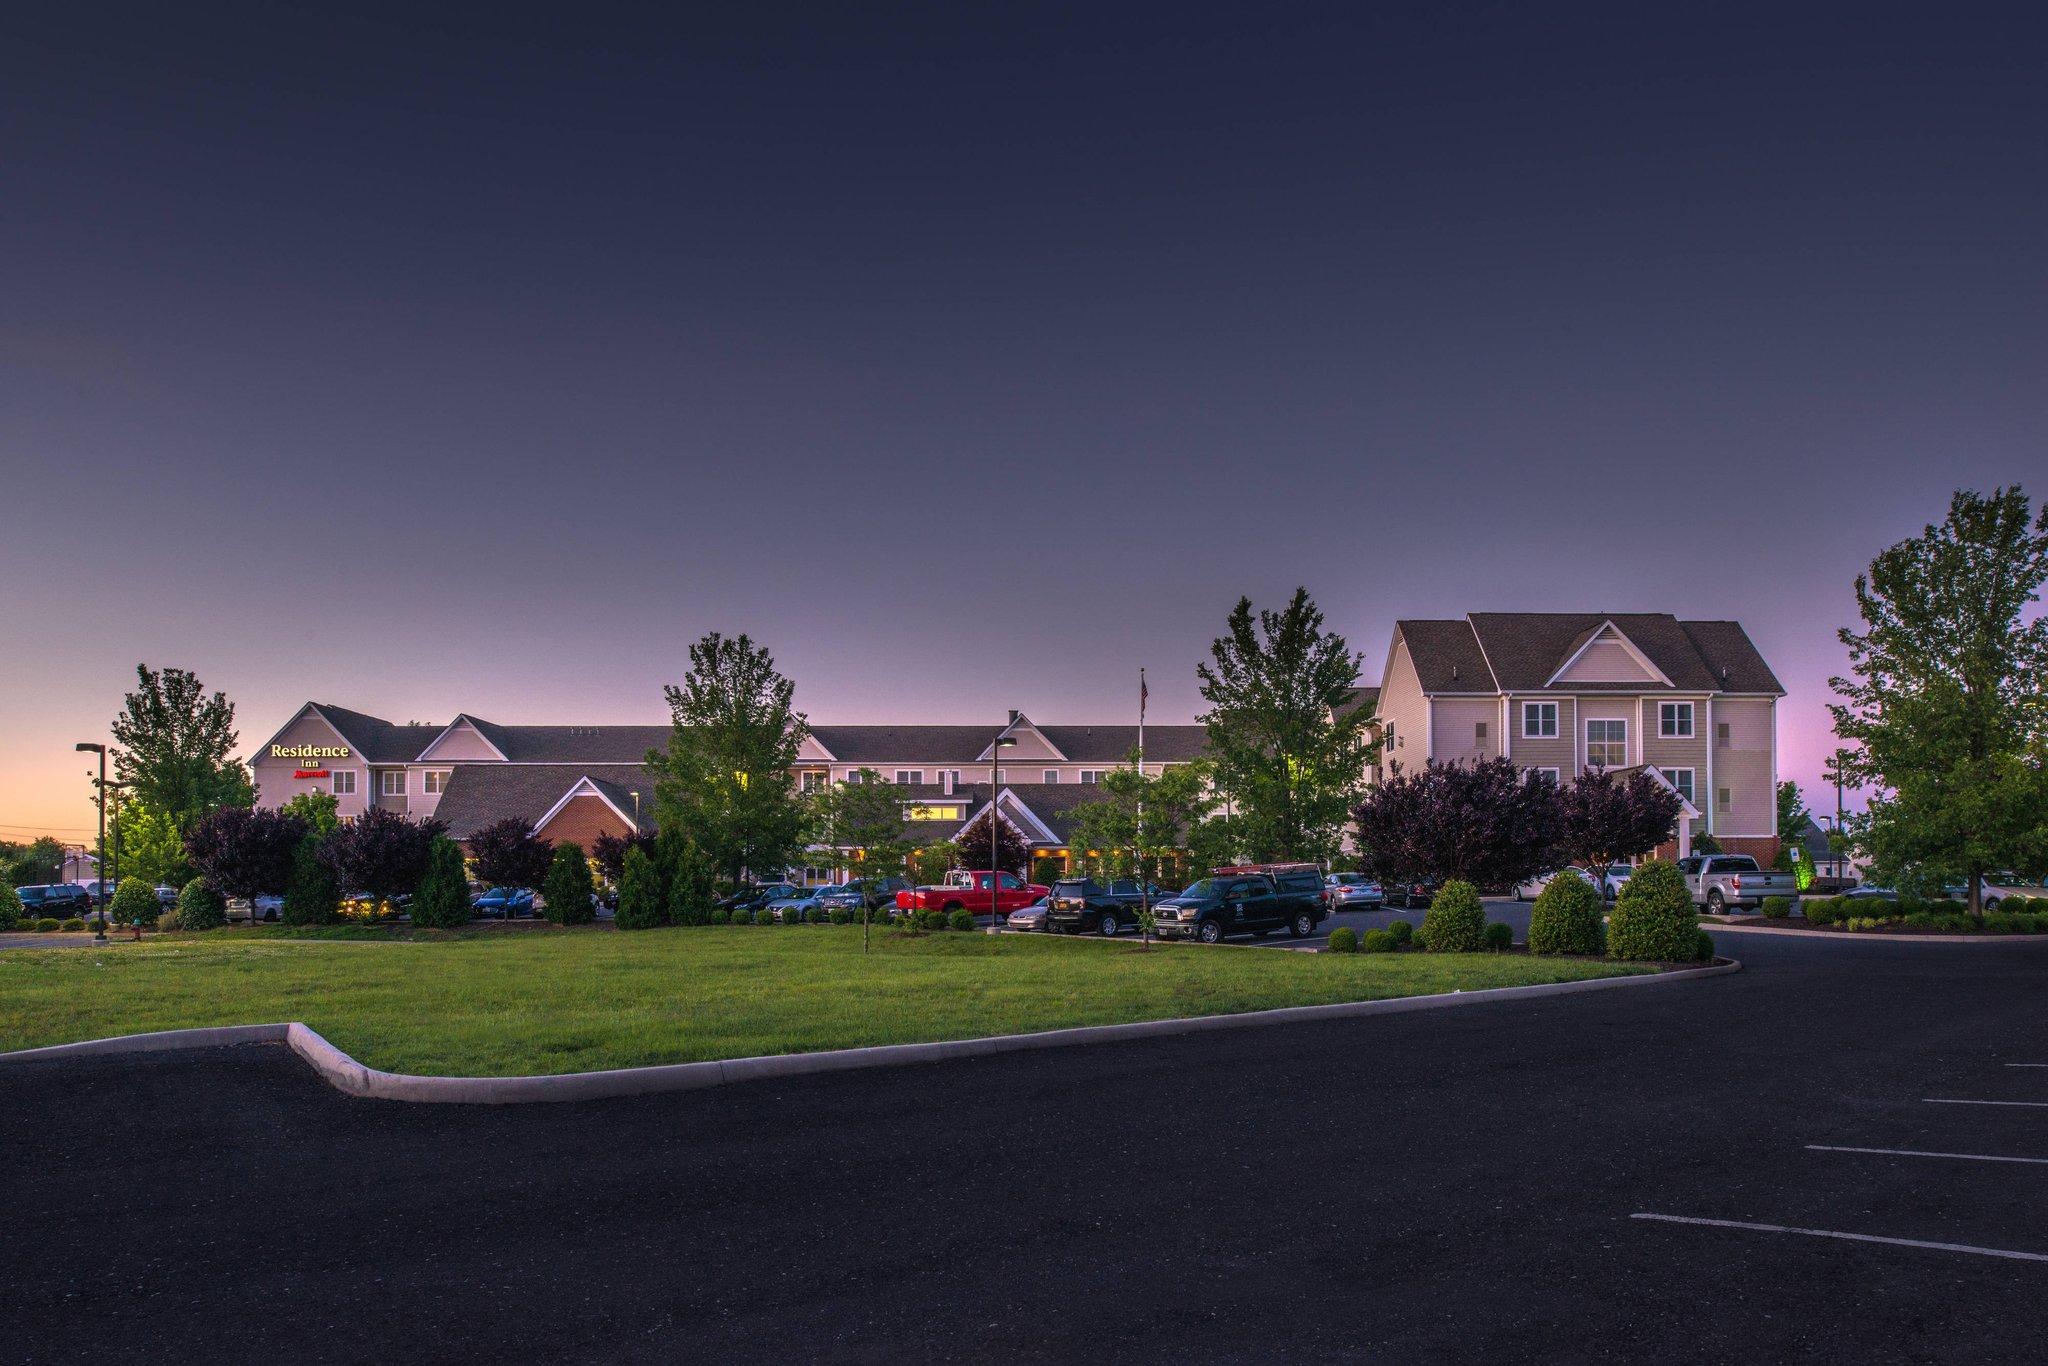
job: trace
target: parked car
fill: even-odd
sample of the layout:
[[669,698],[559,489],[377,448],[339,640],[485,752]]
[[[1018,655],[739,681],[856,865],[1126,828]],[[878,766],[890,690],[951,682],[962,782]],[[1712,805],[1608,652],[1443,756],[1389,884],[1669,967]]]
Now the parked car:
[[272,922],[278,921],[281,917],[284,899],[281,895],[264,894],[253,897],[250,902],[252,921],[257,920]]
[[91,906],[91,898],[80,885],[59,883],[31,885],[16,888],[25,915],[31,918],[63,918],[81,914]]
[[179,889],[166,884],[158,884],[154,890],[156,899],[161,908],[170,909],[176,906],[179,896]]
[[1259,937],[1287,928],[1297,937],[1308,937],[1325,916],[1320,896],[1320,873],[1312,889],[1297,885],[1286,887],[1272,874],[1264,872],[1216,873],[1163,900],[1156,906],[1157,931],[1163,939],[1190,938],[1214,945],[1230,935],[1251,934]]
[[1694,855],[1679,861],[1677,866],[1685,879],[1694,904],[1713,914],[1725,913],[1729,907],[1743,908],[1760,907],[1766,897],[1798,898],[1799,894],[1795,873],[1787,871],[1764,870],[1748,855]]
[[1427,908],[1442,883],[1438,878],[1423,878],[1387,884],[1384,894],[1384,904],[1389,907],[1402,909]]
[[1005,871],[962,871],[951,873],[945,883],[906,889],[897,893],[895,903],[899,911],[932,910],[947,913],[963,908],[977,914],[1003,914],[1046,898],[1051,890],[1043,885],[1027,883],[1015,874]]
[[495,916],[506,919],[535,913],[535,894],[532,889],[520,888],[493,887],[481,895],[473,902],[472,909],[477,916]]
[[[2024,878],[2011,871],[1985,875],[1982,887],[1982,906],[1987,911],[1996,910],[2000,902],[2011,897],[2020,897],[2032,899],[2048,896],[2048,892],[2041,883]],[[1967,889],[1963,895],[1967,899]]]
[[1008,913],[1005,924],[1009,930],[1019,932],[1042,932],[1047,929],[1049,909],[1047,901],[1040,901],[1028,906],[1019,908]]
[[1590,872],[1575,865],[1537,874],[1516,885],[1514,894],[1518,901],[1534,901],[1553,878],[1567,873],[1576,876],[1589,885],[1596,885],[1605,899],[1614,900],[1626,884],[1633,870],[1629,864],[1616,863],[1609,866],[1598,883]]
[[[836,893],[839,889],[828,884],[807,888],[797,888],[787,895],[769,902],[766,907],[777,921],[789,921],[795,913],[807,919],[813,908],[828,909],[832,903],[824,898],[826,893]],[[856,899],[851,904],[859,904]]]
[[803,890],[798,884],[785,881],[743,885],[716,903],[717,908],[728,910],[754,910],[762,908],[777,900],[799,893]]
[[1046,898],[1046,928],[1052,933],[1097,933],[1109,938],[1136,926],[1138,907],[1113,894],[1107,886],[1087,877],[1059,879],[1053,884]]
[[857,890],[860,894],[856,901],[856,906],[863,900],[870,910],[893,907],[898,893],[912,889],[913,884],[906,878],[897,874],[881,878],[857,879],[846,885]]
[[1380,883],[1359,873],[1333,873],[1325,879],[1325,903],[1331,910],[1364,909],[1377,909],[1385,904],[1385,893]]
[[1155,883],[1143,883],[1133,878],[1115,878],[1105,884],[1106,895],[1124,905],[1127,909],[1135,911],[1151,903],[1155,903],[1167,894]]

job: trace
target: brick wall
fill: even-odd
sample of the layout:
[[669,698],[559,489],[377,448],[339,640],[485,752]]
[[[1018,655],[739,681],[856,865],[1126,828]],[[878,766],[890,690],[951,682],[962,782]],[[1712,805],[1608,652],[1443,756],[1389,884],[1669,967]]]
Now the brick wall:
[[622,836],[629,832],[627,825],[602,798],[586,795],[572,800],[544,827],[537,832],[540,838],[555,842],[574,841],[588,854],[601,834]]

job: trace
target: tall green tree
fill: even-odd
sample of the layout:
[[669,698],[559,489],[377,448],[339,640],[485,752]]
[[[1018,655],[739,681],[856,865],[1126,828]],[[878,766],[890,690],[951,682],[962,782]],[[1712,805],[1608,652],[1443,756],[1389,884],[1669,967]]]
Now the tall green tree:
[[339,827],[338,800],[331,792],[314,790],[299,793],[286,802],[280,810],[302,821],[314,836],[323,837],[334,832]]
[[133,799],[118,806],[109,843],[118,851],[118,866],[122,878],[140,878],[153,885],[181,887],[198,872],[186,856],[184,841],[176,820],[167,812]]
[[903,838],[904,817],[902,789],[871,769],[861,769],[844,781],[812,794],[814,838],[828,850],[831,863],[857,877],[880,877],[900,873],[912,845]]
[[1986,495],[1956,491],[1944,521],[1882,552],[1855,584],[1862,629],[1844,628],[1838,635],[1849,651],[1851,675],[1830,680],[1842,702],[1831,706],[1838,735],[1854,745],[1847,768],[1850,780],[1874,789],[1853,833],[1879,878],[1960,878],[1968,881],[1970,910],[1981,913],[1983,874],[2008,867],[2036,876],[2048,863],[2048,620],[2030,610],[2048,576],[2048,508],[2038,518],[2018,486]]
[[1791,846],[1799,841],[1807,825],[1813,817],[1796,782],[1788,779],[1778,782],[1776,790],[1777,830],[1781,842],[1777,865],[1782,868],[1791,866],[1794,861],[1790,853]]
[[46,835],[35,840],[18,852],[9,869],[8,880],[14,887],[57,882],[65,855],[65,849],[62,843]]
[[413,926],[420,928],[455,928],[467,923],[471,913],[464,858],[458,845],[444,835],[435,835],[430,843],[425,871],[414,894],[409,913]]
[[1347,821],[1363,790],[1365,770],[1378,746],[1367,726],[1370,708],[1348,708],[1362,664],[1343,636],[1325,629],[1324,618],[1304,588],[1298,588],[1284,610],[1254,613],[1249,598],[1242,598],[1227,620],[1226,634],[1212,642],[1211,661],[1197,667],[1201,693],[1209,708],[1203,715],[1217,789],[1235,805],[1233,832],[1253,858],[1326,860],[1340,852]]
[[738,884],[747,872],[770,876],[790,865],[805,843],[810,808],[791,782],[790,771],[809,726],[792,706],[794,683],[776,670],[771,654],[743,634],[730,640],[713,631],[690,647],[691,668],[681,684],[664,688],[673,721],[667,749],[650,751],[646,762],[655,775],[655,801],[661,827],[686,829],[726,882]]
[[1161,775],[1146,774],[1136,767],[1134,756],[1129,766],[1108,770],[1100,780],[1100,799],[1075,806],[1069,813],[1071,846],[1082,856],[1096,855],[1095,866],[1105,875],[1170,880],[1179,874],[1187,855],[1189,836],[1216,803],[1201,763],[1171,765]]
[[588,858],[582,848],[575,842],[565,841],[554,845],[552,860],[541,890],[545,918],[558,925],[579,925],[592,923],[596,917],[593,899],[595,885]]
[[112,721],[111,732],[118,749],[112,759],[117,779],[129,785],[131,799],[170,814],[182,830],[189,830],[198,819],[221,807],[245,807],[254,803],[254,790],[247,768],[232,756],[238,738],[234,723],[235,707],[222,691],[207,694],[195,673],[173,667],[157,671],[138,663],[138,689],[125,695],[122,712]]

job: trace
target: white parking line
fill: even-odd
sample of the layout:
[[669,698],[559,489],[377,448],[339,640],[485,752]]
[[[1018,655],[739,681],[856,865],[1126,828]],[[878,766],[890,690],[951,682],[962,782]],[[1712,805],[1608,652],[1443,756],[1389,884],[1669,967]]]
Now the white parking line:
[[1768,1224],[1649,1213],[1634,1213],[1632,1219],[1740,1230],[1792,1234],[1832,1239],[1963,1253],[2003,1259],[2048,1263],[2048,1253],[2005,1250],[1958,1244]]
[[2034,1108],[2048,1108],[2048,1102],[1931,1098],[1923,1098],[1923,1103]]
[[2048,1063],[2008,1063],[2004,1066],[2015,1068],[2048,1068]]
[[1881,1148],[1807,1144],[1806,1149],[1816,1151],[1886,1155],[1893,1155],[2005,1163],[2048,1165],[2048,1158],[2018,1157]]

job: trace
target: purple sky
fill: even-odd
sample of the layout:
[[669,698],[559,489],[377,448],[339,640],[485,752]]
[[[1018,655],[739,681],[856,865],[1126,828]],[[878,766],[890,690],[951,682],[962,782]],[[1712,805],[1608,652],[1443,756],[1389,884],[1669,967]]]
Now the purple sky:
[[73,740],[103,737],[138,659],[193,668],[236,699],[252,747],[310,696],[401,719],[655,721],[690,640],[715,627],[770,643],[814,720],[1128,719],[1142,662],[1162,721],[1195,713],[1194,667],[1239,592],[1270,605],[1304,582],[1377,673],[1393,618],[1485,610],[1652,610],[1743,620],[1791,691],[1781,716],[1784,771],[1812,784],[1830,742],[1824,705],[1857,570],[1942,511],[1951,487],[2023,481],[2048,494],[2048,40],[2021,8],[1849,6],[1837,12],[1431,6],[1407,18],[1360,6],[990,6],[571,9],[464,20],[258,5],[12,8],[0,27],[0,452],[8,516],[0,545],[0,835],[89,822]]

